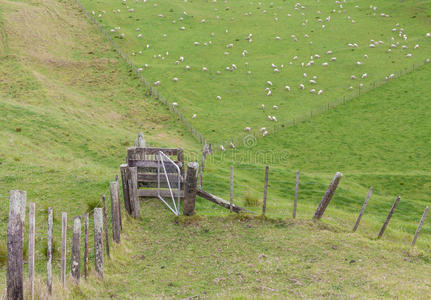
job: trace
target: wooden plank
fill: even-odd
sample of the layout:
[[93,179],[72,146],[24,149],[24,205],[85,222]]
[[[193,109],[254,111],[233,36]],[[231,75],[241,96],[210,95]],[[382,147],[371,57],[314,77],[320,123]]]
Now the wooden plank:
[[298,196],[299,184],[299,180],[300,172],[301,171],[297,170],[296,174],[296,178],[295,193],[294,198],[293,215],[293,219],[297,218],[296,217],[297,203]]
[[25,207],[27,193],[23,191],[12,190],[10,193],[8,226],[7,249],[7,300],[22,300],[24,296],[23,285],[23,230],[24,224],[22,217],[25,211],[22,207]]
[[53,232],[53,210],[50,206],[48,209],[48,222],[47,243],[47,287],[49,295],[53,294],[52,293],[52,252]]
[[122,164],[120,167],[122,182],[123,197],[125,209],[128,214],[131,215],[130,201],[129,199],[128,180],[126,170],[128,166],[126,165],[128,164]]
[[190,162],[189,164],[188,162],[187,175],[187,179],[185,184],[184,199],[184,203],[183,214],[187,216],[191,216],[191,215],[195,214],[195,203],[196,199],[197,181],[197,174],[199,167],[198,163],[196,162]]
[[[230,203],[227,201],[223,199],[209,193],[199,189],[197,191],[197,195],[214,203],[223,207],[227,209],[230,209]],[[249,212],[249,211],[245,209],[234,204],[232,204],[232,210],[237,213],[244,212]]]
[[95,270],[98,275],[103,279],[104,275],[104,256],[103,241],[104,237],[103,236],[103,215],[102,208],[95,208],[94,211],[94,242],[95,264]]
[[61,280],[63,288],[65,287],[66,279],[66,248],[67,228],[67,214],[66,212],[62,212],[62,235],[61,254]]
[[367,206],[369,200],[373,192],[373,187],[370,187],[369,191],[361,209],[360,213],[358,217],[354,226],[353,231],[354,232],[356,231],[358,227],[365,210]]
[[72,247],[71,260],[71,274],[76,283],[79,283],[80,279],[80,264],[81,260],[80,251],[80,247],[81,225],[81,217],[77,216],[75,217],[74,218]]
[[[157,189],[153,190],[148,190],[141,189],[137,190],[138,197],[151,198],[157,198],[158,196],[158,194]],[[171,195],[169,190],[160,190],[160,193],[162,197],[170,197]],[[178,194],[179,193],[175,190],[173,190],[173,195],[176,197]],[[182,189],[180,192],[180,197],[184,197],[184,192]]]
[[267,195],[268,183],[269,170],[269,166],[266,166],[265,170],[265,174],[264,191],[263,205],[262,210],[262,215],[265,216],[266,210]]
[[336,190],[341,179],[343,175],[339,172],[337,172],[334,177],[322,199],[317,209],[313,218],[314,219],[320,219],[323,215]]
[[[138,183],[145,182],[157,183],[158,181],[158,177],[157,173],[140,173],[138,169]],[[175,183],[178,179],[178,173],[167,173],[167,178],[168,176],[169,181],[175,181]],[[161,183],[162,182],[166,182],[166,177],[164,173],[160,176]],[[180,178],[180,182],[184,182],[184,179],[182,175]]]
[[397,197],[388,215],[386,220],[381,229],[379,233],[378,238],[379,240],[382,237],[389,222],[394,212],[394,211],[398,204],[400,200],[400,196],[397,196]]
[[418,237],[420,231],[422,227],[428,212],[429,208],[429,206],[426,206],[425,210],[419,224],[414,236],[413,240],[411,244],[412,248],[414,246]]
[[183,149],[175,148],[166,148],[150,147],[140,148],[132,147],[128,149],[128,155],[140,155],[144,153],[146,155],[154,155],[159,153],[160,151],[168,156],[177,156],[179,151]]
[[111,205],[112,225],[113,237],[113,241],[118,244],[120,243],[120,228],[119,219],[118,202],[119,204],[118,195],[118,183],[115,181],[111,182],[110,183],[110,191]]
[[33,202],[29,204],[29,233],[28,256],[28,275],[30,287],[30,296],[31,300],[34,300],[34,287],[35,265],[35,202],[34,204]]
[[84,216],[84,260],[84,277],[86,281],[88,281],[89,263],[89,256],[88,258],[89,250],[88,238],[89,220],[89,215],[87,212]]
[[[156,169],[158,168],[158,164],[157,160],[139,160],[129,159],[128,162],[128,166],[131,167],[148,168],[152,168]],[[183,163],[178,161],[174,161],[175,165],[176,163],[180,169],[183,167]]]
[[107,217],[107,211],[106,200],[105,195],[102,196],[103,208],[103,215],[104,231],[105,235],[106,251],[108,258],[110,258],[110,254],[109,239],[109,229]]

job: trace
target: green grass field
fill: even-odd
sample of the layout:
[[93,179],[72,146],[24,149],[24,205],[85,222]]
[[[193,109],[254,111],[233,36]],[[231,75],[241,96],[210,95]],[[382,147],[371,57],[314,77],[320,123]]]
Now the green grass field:
[[[431,73],[430,64],[308,121],[256,140],[252,147],[218,152],[208,158],[204,178],[204,190],[229,199],[229,166],[235,166],[235,203],[246,205],[246,195],[262,201],[265,164],[270,166],[267,220],[258,217],[261,208],[247,206],[256,216],[238,218],[202,199],[197,202],[198,218],[175,218],[157,199],[142,203],[143,221],[136,222],[126,218],[121,245],[113,249],[113,259],[107,262],[105,282],[91,278],[76,288],[70,283],[64,292],[59,284],[60,213],[66,210],[70,220],[100,201],[123,161],[138,132],[143,131],[149,144],[156,146],[184,147],[187,161],[200,160],[200,146],[167,108],[155,100],[144,96],[145,90],[97,30],[72,1],[16,1],[0,0],[0,187],[1,219],[0,268],[5,275],[5,258],[8,194],[11,189],[28,190],[28,202],[36,202],[38,295],[44,298],[46,207],[53,206],[56,244],[54,298],[93,299],[183,298],[194,296],[201,298],[428,298],[430,294],[429,266],[431,243],[431,229],[426,221],[415,250],[409,247],[416,226],[430,198],[430,106],[427,94]],[[302,36],[309,30],[322,30],[315,18],[318,9],[324,21],[334,5],[303,2],[310,23],[302,28],[303,16],[292,8],[279,10],[283,2],[264,3],[260,9],[246,1],[206,3],[173,1],[137,3],[132,18],[122,2],[83,2],[97,15],[105,9],[101,22],[108,30],[119,25],[126,38],[117,40],[124,52],[140,51],[149,42],[150,48],[132,57],[135,63],[151,65],[143,74],[152,81],[161,80],[160,92],[180,104],[179,108],[199,130],[216,142],[243,133],[244,126],[267,126],[266,114],[259,110],[260,104],[279,105],[277,116],[279,123],[323,104],[348,92],[352,74],[368,73],[367,83],[425,59],[431,47],[431,39],[424,38],[431,21],[428,1],[405,1],[394,5],[381,1],[374,2],[378,9],[392,17],[373,17],[367,0],[344,4],[347,12],[332,14],[324,33],[312,35],[313,45],[307,44]],[[326,91],[319,96],[300,91],[297,86],[301,82],[300,60],[314,53],[322,54],[316,65],[305,70],[308,76],[318,75],[317,87]],[[311,217],[336,170],[345,175],[321,223],[312,222]],[[392,29],[398,21],[408,35],[408,50],[394,49],[390,55],[385,54]],[[382,240],[376,240],[377,234],[397,194],[403,197]],[[375,190],[357,233],[351,234],[351,229],[370,185]],[[291,219],[295,173],[298,168],[301,172],[297,221]],[[326,68],[322,67],[324,47],[333,50],[338,61]],[[351,62],[362,57],[366,52],[369,56],[367,63],[359,68]],[[272,72],[271,61],[288,66],[278,74]],[[369,39],[384,39],[385,44],[368,49]],[[266,80],[273,81],[273,96],[265,97]],[[298,51],[305,52],[291,67],[286,65]],[[232,73],[224,70],[227,65],[238,62],[238,70]],[[151,56],[166,51],[170,52],[164,61]],[[359,42],[360,48],[346,49],[346,42]],[[291,93],[282,90],[286,81],[293,82]],[[201,42],[199,47],[185,42],[193,38]],[[183,64],[173,63],[181,54],[186,58]],[[211,38],[214,45],[205,49],[203,43]],[[251,44],[244,39],[252,31],[254,40]],[[244,61],[248,61],[252,75],[247,75]],[[346,22],[349,15],[358,22],[352,25]],[[228,105],[215,101],[219,93]],[[340,33],[332,43],[326,37]],[[413,57],[405,59],[405,51],[412,51]],[[293,44],[290,29],[299,39]],[[138,25],[144,38],[136,38]],[[269,44],[273,52],[262,55]],[[122,9],[120,14],[111,14],[114,8]],[[249,51],[246,57],[240,56],[243,48]],[[199,71],[205,62],[208,73]],[[184,67],[187,63],[193,68],[186,73]],[[176,84],[171,80],[175,75],[180,79]],[[213,74],[219,67],[222,75]],[[157,37],[167,33],[166,40]],[[2,287],[6,276],[0,276]],[[243,15],[250,10],[253,17]],[[224,48],[234,42],[234,48]]]

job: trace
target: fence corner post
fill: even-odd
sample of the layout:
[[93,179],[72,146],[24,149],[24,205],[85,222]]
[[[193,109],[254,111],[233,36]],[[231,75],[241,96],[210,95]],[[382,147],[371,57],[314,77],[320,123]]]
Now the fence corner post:
[[184,207],[183,214],[187,216],[191,216],[191,215],[195,214],[195,204],[197,189],[197,174],[199,166],[200,165],[196,162],[189,162],[187,166],[187,173],[184,192]]

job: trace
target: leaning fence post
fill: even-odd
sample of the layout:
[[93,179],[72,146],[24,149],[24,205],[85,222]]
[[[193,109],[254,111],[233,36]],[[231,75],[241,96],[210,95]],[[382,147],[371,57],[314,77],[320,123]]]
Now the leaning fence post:
[[103,219],[105,236],[106,250],[106,251],[108,258],[110,258],[110,254],[109,239],[109,230],[107,216],[106,198],[104,194],[102,197],[103,205]]
[[411,244],[412,248],[414,246],[418,237],[420,231],[422,227],[428,212],[429,208],[429,206],[428,205],[425,209],[425,210],[419,224],[414,236],[414,238]]
[[89,264],[88,254],[89,250],[88,239],[89,217],[89,215],[87,212],[84,216],[84,233],[85,237],[84,244],[84,274],[85,280],[88,280]]
[[100,208],[95,208],[94,211],[94,240],[95,262],[95,269],[99,276],[103,279],[104,275],[104,264],[103,235],[103,216],[102,209]]
[[197,188],[197,173],[199,168],[199,164],[196,162],[189,162],[187,166],[187,170],[185,186],[184,193],[184,203],[183,214],[187,216],[192,216],[195,212],[195,204]]
[[358,227],[365,210],[369,200],[373,192],[373,187],[370,187],[368,194],[364,202],[359,215],[353,229],[353,233],[354,232],[356,231]]
[[28,275],[30,286],[30,298],[33,300],[34,298],[34,284],[35,262],[35,202],[34,204],[33,202],[29,204],[29,233],[28,256]]
[[118,175],[115,176],[115,180],[117,183],[117,189],[118,199],[117,197],[118,205],[117,203],[118,207],[119,222],[120,230],[122,230],[123,229],[122,224],[122,218],[121,203],[121,199],[119,183],[119,179]]
[[126,171],[128,166],[126,165],[128,164],[122,164],[120,167],[122,182],[123,196],[125,209],[130,216],[131,214],[131,210],[129,197],[128,180],[127,173]]
[[231,166],[230,171],[230,213],[234,212],[233,211],[233,184],[234,168],[235,167]]
[[341,179],[343,175],[339,172],[337,172],[322,199],[317,209],[313,218],[314,219],[320,219],[323,215],[336,190]]
[[72,249],[71,269],[71,273],[72,277],[76,280],[77,283],[79,283],[80,277],[80,247],[81,225],[81,218],[78,216],[74,218],[73,232]]
[[9,213],[8,227],[7,258],[7,300],[23,299],[24,294],[23,291],[23,230],[24,224],[22,217],[25,211],[21,208],[25,207],[27,193],[24,191],[13,190],[10,192]]
[[378,238],[379,239],[381,238],[390,220],[396,207],[397,206],[400,199],[400,196],[397,196],[397,197],[388,215],[386,220],[381,229],[379,233]]
[[300,172],[301,171],[297,170],[296,174],[296,178],[295,193],[294,198],[293,215],[293,219],[297,218],[296,217],[297,203],[298,196],[299,182],[299,178]]
[[115,181],[111,182],[110,183],[110,190],[111,206],[112,222],[113,240],[116,244],[120,243],[120,235],[118,205],[118,183]]
[[266,210],[267,195],[268,181],[269,170],[269,166],[266,166],[265,171],[265,175],[264,192],[263,204],[262,211],[262,215],[265,216]]
[[49,295],[53,294],[52,293],[52,251],[53,231],[53,210],[50,206],[48,209],[48,222],[47,243],[47,286]]
[[66,212],[62,212],[62,236],[61,255],[61,280],[63,288],[65,287],[66,277],[66,241],[67,235],[66,237],[67,231],[67,214]]

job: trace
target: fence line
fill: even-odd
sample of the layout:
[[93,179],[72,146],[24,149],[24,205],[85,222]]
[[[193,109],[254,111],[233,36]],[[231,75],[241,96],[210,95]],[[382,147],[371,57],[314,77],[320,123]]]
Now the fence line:
[[82,4],[79,0],[74,0],[80,8],[97,27],[101,33],[103,33],[106,38],[114,49],[114,50],[118,52],[121,57],[139,78],[141,83],[145,87],[147,96],[151,96],[155,99],[166,105],[170,111],[176,115],[188,129],[196,140],[202,144],[208,143],[206,138],[195,128],[188,122],[181,112],[178,111],[175,106],[173,106],[171,102],[160,93],[157,88],[150,83],[142,74],[139,69],[130,59],[120,48],[111,37],[107,31],[103,27],[85,7]]

